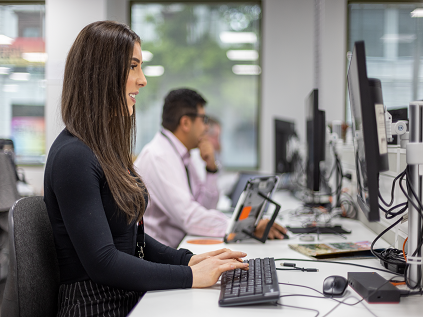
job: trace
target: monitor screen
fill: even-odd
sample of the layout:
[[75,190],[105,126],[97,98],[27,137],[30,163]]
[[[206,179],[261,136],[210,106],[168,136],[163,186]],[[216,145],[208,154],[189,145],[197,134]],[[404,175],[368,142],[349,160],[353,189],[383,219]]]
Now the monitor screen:
[[294,172],[294,167],[293,156],[290,152],[294,149],[289,149],[291,139],[296,135],[294,122],[277,119],[274,120],[275,142],[275,173],[290,173]]
[[347,75],[349,97],[352,114],[352,127],[357,179],[357,202],[369,221],[379,221],[379,203],[378,199],[379,183],[379,172],[388,170],[388,164],[387,143],[385,123],[385,110],[383,104],[381,85],[380,79],[369,79],[367,76],[365,48],[363,41],[355,42],[354,48]]
[[319,191],[320,187],[320,162],[325,159],[325,137],[326,133],[325,124],[325,112],[318,109],[318,90],[314,89],[308,96],[305,103],[306,109],[306,125],[307,147],[306,172],[307,184],[307,188],[313,191]]

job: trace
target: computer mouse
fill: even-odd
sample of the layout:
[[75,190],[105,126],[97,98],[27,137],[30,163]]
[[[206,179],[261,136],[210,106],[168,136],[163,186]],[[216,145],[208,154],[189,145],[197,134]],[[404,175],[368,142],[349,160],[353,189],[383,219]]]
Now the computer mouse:
[[331,275],[333,276],[329,276],[324,280],[323,287],[323,293],[325,297],[341,297],[343,296],[348,285],[348,283],[347,279],[342,276],[336,275]]

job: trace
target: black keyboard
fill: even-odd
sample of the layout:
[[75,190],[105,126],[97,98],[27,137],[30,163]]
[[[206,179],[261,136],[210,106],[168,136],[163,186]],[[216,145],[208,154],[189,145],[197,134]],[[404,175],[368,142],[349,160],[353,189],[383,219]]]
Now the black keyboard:
[[223,272],[221,279],[221,290],[219,300],[219,306],[226,306],[247,305],[261,303],[275,303],[278,301],[280,294],[274,258],[258,258],[244,261],[249,263],[249,270],[246,271],[239,269]]

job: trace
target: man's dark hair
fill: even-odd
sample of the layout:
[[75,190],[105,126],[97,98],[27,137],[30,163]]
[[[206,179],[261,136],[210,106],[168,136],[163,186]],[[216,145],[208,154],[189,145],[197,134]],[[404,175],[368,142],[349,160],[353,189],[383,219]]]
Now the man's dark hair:
[[162,126],[166,129],[170,130],[171,132],[175,132],[179,124],[181,117],[188,114],[197,114],[197,106],[204,106],[207,102],[202,96],[195,91],[190,89],[185,88],[181,88],[169,92],[164,101],[162,116]]

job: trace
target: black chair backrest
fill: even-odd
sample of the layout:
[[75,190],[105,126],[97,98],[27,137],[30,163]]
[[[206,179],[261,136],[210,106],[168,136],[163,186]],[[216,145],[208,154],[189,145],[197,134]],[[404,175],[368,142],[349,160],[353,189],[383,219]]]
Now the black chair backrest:
[[43,317],[56,316],[59,285],[59,269],[52,230],[43,197],[38,196],[23,198],[17,201],[9,211],[9,249],[10,255],[9,270],[4,293],[1,310],[1,316],[14,317]]
[[17,188],[17,184],[16,173],[13,166],[9,156],[1,150],[0,152],[0,211],[7,211],[11,208],[15,201],[20,198]]

